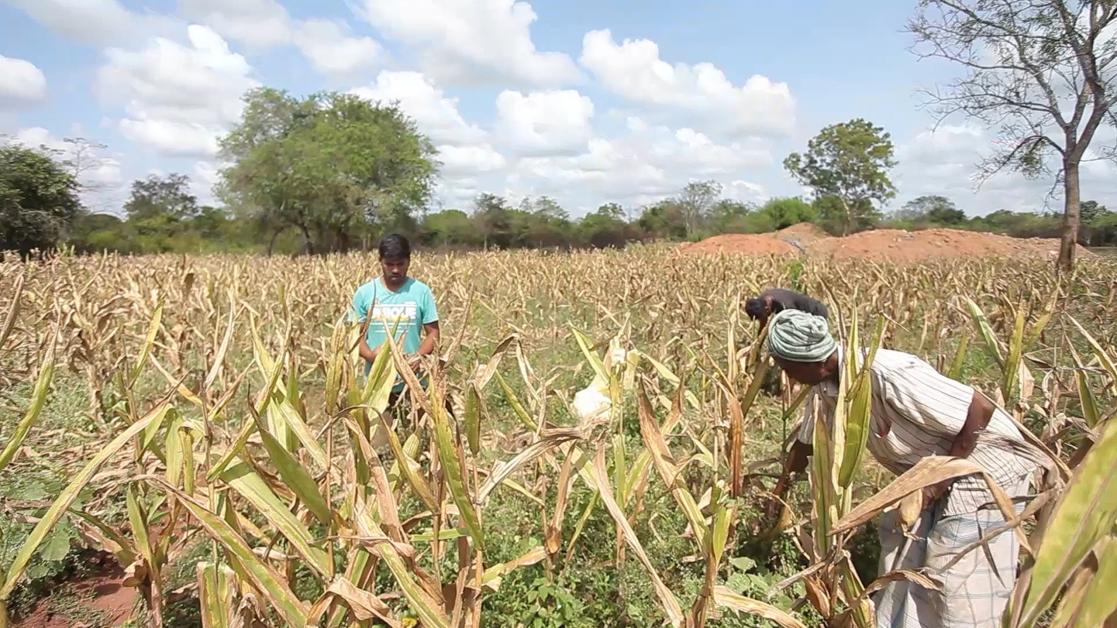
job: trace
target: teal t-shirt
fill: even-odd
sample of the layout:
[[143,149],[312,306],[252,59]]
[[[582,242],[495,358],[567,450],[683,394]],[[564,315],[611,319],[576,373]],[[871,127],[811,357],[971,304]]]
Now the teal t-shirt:
[[[350,313],[350,320],[363,323],[368,318],[369,323],[366,335],[367,344],[374,349],[381,346],[387,339],[386,323],[388,330],[396,329],[396,338],[404,354],[413,354],[419,351],[422,340],[422,326],[438,321],[438,314],[433,293],[427,285],[420,281],[408,277],[398,291],[393,292],[384,285],[379,277],[359,287],[354,295]],[[366,365],[366,372],[371,365]]]

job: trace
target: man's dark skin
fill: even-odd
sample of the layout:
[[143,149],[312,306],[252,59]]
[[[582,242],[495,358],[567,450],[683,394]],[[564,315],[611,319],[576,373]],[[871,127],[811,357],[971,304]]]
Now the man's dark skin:
[[802,293],[782,288],[772,288],[764,291],[755,298],[747,300],[745,308],[746,313],[760,324],[760,328],[764,328],[771,316],[785,309],[795,309],[826,318],[828,317],[828,310],[824,304]]
[[[972,453],[977,443],[977,434],[987,426],[995,410],[994,404],[981,392],[975,389],[964,425],[954,440],[948,453],[952,456],[964,458]],[[774,361],[792,379],[802,384],[813,386],[829,380],[837,385],[840,369],[836,352],[824,361],[812,363],[792,362],[773,356]],[[772,492],[781,499],[789,487],[791,475],[800,473],[806,469],[808,458],[812,453],[812,447],[796,439],[785,461],[783,472]],[[950,487],[950,481],[923,488],[923,506],[928,509]],[[886,435],[891,427],[886,425],[880,436]]]
[[[407,279],[410,262],[410,258],[381,258],[379,263],[382,271],[382,280],[386,288],[393,292],[398,291]],[[440,335],[439,322],[435,322],[423,325],[424,336],[417,354],[410,357],[408,363],[412,370],[417,370],[421,362],[421,357],[432,353],[437,345]],[[374,349],[368,346],[366,335],[362,334],[359,347],[359,353],[362,358],[370,363],[375,360],[380,348]]]

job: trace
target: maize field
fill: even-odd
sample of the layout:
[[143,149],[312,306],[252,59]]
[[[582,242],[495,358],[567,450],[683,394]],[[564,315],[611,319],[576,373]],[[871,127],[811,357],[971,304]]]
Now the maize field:
[[[888,476],[866,453],[869,390],[865,368],[876,346],[906,350],[989,394],[1027,427],[1032,440],[1060,461],[1010,533],[1022,538],[1022,570],[1005,626],[1095,626],[1113,620],[1117,598],[1104,589],[1117,575],[1117,420],[1117,259],[1085,259],[1073,276],[1055,277],[1049,261],[977,259],[907,266],[803,259],[686,256],[656,245],[603,252],[489,252],[416,255],[410,273],[433,287],[441,317],[441,346],[402,410],[387,408],[395,377],[418,383],[398,347],[380,353],[366,378],[355,347],[361,330],[345,318],[354,290],[379,272],[374,253],[318,257],[176,256],[63,256],[39,262],[0,261],[0,521],[0,627],[16,624],[45,563],[81,551],[110,553],[137,594],[131,625],[276,626],[873,626],[872,592],[896,578],[937,586],[926,573],[874,573],[870,523],[885,507],[905,508],[922,487],[975,470],[963,460],[930,457],[899,478]],[[810,482],[799,482],[785,504],[773,502],[770,491],[805,395],[775,379],[756,325],[743,314],[743,300],[772,285],[796,288],[831,304],[835,335],[868,353],[846,352],[840,409],[831,429],[817,429]]]

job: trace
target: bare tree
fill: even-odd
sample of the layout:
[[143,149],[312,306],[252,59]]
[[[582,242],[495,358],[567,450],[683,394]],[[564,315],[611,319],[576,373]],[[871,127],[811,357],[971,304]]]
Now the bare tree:
[[1115,96],[1114,83],[1117,54],[1117,0],[920,0],[916,16],[908,24],[917,41],[914,51],[921,56],[945,59],[965,67],[965,76],[929,93],[932,105],[944,118],[959,113],[976,119],[995,129],[999,135],[996,152],[980,165],[983,179],[1005,169],[1016,170],[1032,178],[1050,172],[1057,162],[1055,187],[1063,185],[1064,216],[1058,267],[1064,270],[1074,268],[1080,209],[1080,165],[1087,158],[1114,158],[1114,146],[1086,153],[1100,126],[1117,123],[1111,111]]

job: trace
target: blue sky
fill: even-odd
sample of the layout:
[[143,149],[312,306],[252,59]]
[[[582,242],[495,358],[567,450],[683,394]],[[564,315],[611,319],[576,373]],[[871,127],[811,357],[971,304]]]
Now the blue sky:
[[[60,138],[82,136],[106,145],[100,162],[86,173],[89,205],[104,211],[118,211],[133,178],[178,171],[191,177],[195,192],[206,201],[221,165],[215,154],[216,139],[238,119],[243,90],[265,84],[300,94],[321,90],[350,91],[372,99],[397,100],[439,147],[443,167],[435,206],[468,208],[472,197],[485,190],[518,201],[524,196],[551,195],[577,216],[611,200],[635,208],[674,193],[691,180],[715,179],[729,196],[754,203],[772,196],[807,193],[785,173],[781,161],[825,125],[863,116],[890,131],[897,150],[895,208],[920,194],[943,193],[972,215],[1002,209],[1042,209],[1051,183],[1004,174],[974,190],[975,165],[995,140],[992,133],[965,119],[949,119],[933,132],[934,116],[920,107],[917,91],[950,80],[957,68],[914,57],[905,28],[915,3],[896,1],[697,2],[450,0],[355,0],[327,2],[300,0],[0,0],[0,132],[13,141],[66,148]],[[1084,172],[1083,197],[1117,204],[1112,165],[1098,162]]]

